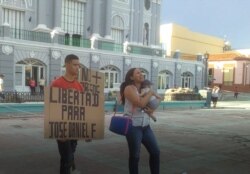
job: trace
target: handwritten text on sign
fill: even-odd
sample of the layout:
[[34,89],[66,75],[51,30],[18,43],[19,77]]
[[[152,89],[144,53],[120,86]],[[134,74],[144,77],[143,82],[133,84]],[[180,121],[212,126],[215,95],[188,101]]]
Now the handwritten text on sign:
[[84,92],[77,91],[72,89],[52,88],[46,87],[45,90],[45,138],[66,139],[98,139],[103,138],[104,134],[104,102],[103,87],[104,89],[103,78],[104,78],[103,74],[87,69],[82,69],[80,75],[81,84],[84,86]]

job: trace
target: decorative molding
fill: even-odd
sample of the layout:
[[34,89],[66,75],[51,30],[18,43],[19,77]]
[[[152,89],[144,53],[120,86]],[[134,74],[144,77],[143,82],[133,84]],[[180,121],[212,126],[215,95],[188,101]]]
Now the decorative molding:
[[4,22],[3,26],[8,27],[10,27],[10,24],[8,22]]
[[198,73],[199,71],[200,73],[202,69],[199,65],[197,68]]
[[155,69],[158,68],[159,65],[158,62],[153,62],[153,66]]
[[36,55],[34,51],[31,51],[29,54],[30,58],[35,58]]
[[13,46],[7,45],[3,45],[2,47],[2,51],[5,55],[9,55],[13,53]]
[[218,62],[214,64],[214,68],[217,69],[223,69],[223,64],[224,63]]
[[128,49],[128,43],[130,42],[126,41],[123,43],[123,53],[127,54],[128,52],[127,53]]
[[132,65],[131,64],[131,59],[125,59],[125,64],[128,66]]
[[92,60],[95,64],[96,63],[100,61],[100,56],[98,55],[92,55]]
[[56,60],[62,56],[60,55],[62,55],[60,51],[56,50],[52,50],[52,57]]
[[177,68],[179,71],[182,67],[181,64],[177,64]]

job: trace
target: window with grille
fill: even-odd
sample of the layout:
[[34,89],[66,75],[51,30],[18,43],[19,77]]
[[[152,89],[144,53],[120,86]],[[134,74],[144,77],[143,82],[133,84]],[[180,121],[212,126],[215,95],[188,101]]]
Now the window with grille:
[[123,43],[124,41],[124,23],[121,17],[117,15],[113,17],[112,22],[111,36],[115,41],[115,43]]
[[144,24],[143,37],[143,45],[147,45],[148,47],[149,43],[149,24],[147,23]]
[[34,59],[27,59],[17,62],[17,63],[15,67],[15,85],[18,86],[29,86],[29,80],[32,78],[38,83],[41,78],[45,78],[46,76],[46,68],[44,63],[38,60]]
[[77,1],[73,0],[63,0],[62,3],[62,15],[61,26],[63,30],[67,33],[72,34],[76,34],[83,35],[84,27],[84,2]]
[[101,67],[101,72],[105,74],[104,80],[105,84],[105,88],[114,88],[114,83],[118,83],[118,81],[119,77],[118,79],[119,72],[118,68],[117,68],[113,66],[107,66],[102,68]]
[[192,74],[188,73],[190,72],[186,72],[181,75],[182,88],[190,88],[191,86],[192,78],[193,80]]
[[232,67],[224,67],[223,70],[223,84],[226,86],[231,86],[233,85],[234,75],[234,68]]
[[170,84],[170,73],[167,71],[163,71],[159,73],[158,78],[158,89],[161,90],[168,89]]
[[14,29],[12,33],[13,37],[16,38],[20,38],[21,36],[21,30],[24,29],[24,13],[25,12],[16,10],[5,8],[3,8],[3,14],[2,19],[3,23],[7,23],[11,26],[10,27]]

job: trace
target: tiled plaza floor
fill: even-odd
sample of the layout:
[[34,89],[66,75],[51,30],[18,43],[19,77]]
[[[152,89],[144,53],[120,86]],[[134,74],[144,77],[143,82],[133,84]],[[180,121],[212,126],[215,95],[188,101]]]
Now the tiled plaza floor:
[[[178,174],[184,172],[188,174],[250,174],[250,104],[247,102],[220,102],[217,109],[170,110],[162,111],[156,113],[158,120],[156,123],[152,122],[151,126],[157,137],[161,152],[161,174]],[[41,113],[36,116],[20,117],[17,114],[13,116],[0,117],[0,174],[59,174],[59,156],[55,140],[43,139],[43,117]],[[127,160],[128,156],[128,151],[126,141],[124,137],[113,134],[108,129],[111,114],[106,114],[105,119],[105,138],[102,140],[96,140],[89,143],[79,141],[76,153],[76,158],[77,168],[84,174],[128,174]],[[148,154],[143,147],[141,151],[140,170],[140,174],[150,174],[148,163]]]

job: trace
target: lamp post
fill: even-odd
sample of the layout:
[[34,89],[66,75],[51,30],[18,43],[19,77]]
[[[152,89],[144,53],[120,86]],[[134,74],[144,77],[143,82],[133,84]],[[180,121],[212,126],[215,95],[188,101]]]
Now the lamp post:
[[204,65],[205,63],[205,67],[204,80],[204,87],[207,87],[208,85],[208,64],[209,54],[206,52],[204,55],[203,60]]

